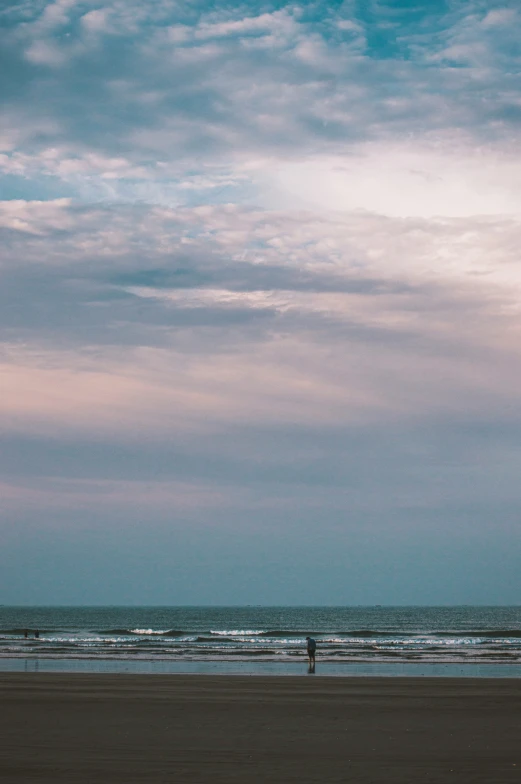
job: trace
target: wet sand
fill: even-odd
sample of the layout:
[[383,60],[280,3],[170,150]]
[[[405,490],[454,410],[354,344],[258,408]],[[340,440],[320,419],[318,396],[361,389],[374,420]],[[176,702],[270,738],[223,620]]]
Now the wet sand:
[[0,673],[0,782],[126,783],[131,782],[336,782],[411,784],[421,782],[486,782],[492,784],[521,781],[521,680],[473,679],[360,678],[100,675]]

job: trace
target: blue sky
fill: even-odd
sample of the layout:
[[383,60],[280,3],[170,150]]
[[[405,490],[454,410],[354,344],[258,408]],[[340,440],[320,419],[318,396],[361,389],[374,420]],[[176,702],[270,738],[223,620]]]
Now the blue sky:
[[159,2],[33,2],[5,3],[0,13],[1,87],[4,111],[0,135],[1,498],[0,601],[6,603],[331,603],[515,603],[519,602],[521,423],[520,274],[520,12],[515,2],[362,2],[290,4]]

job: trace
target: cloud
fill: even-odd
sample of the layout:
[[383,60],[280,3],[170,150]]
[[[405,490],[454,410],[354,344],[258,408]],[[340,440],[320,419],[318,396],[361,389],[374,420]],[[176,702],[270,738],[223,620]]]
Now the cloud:
[[[259,168],[270,168],[274,177],[283,159],[286,169],[310,167],[305,175],[308,189],[318,167],[360,168],[371,150],[369,165],[377,172],[385,143],[398,154],[389,177],[396,179],[405,168],[405,189],[411,193],[407,209],[418,200],[411,169],[426,179],[442,165],[456,167],[459,190],[481,146],[485,144],[484,168],[509,169],[520,120],[517,90],[513,77],[519,57],[512,31],[515,7],[484,10],[479,3],[440,6],[436,14],[428,4],[414,16],[406,6],[358,14],[344,6],[338,13],[291,6],[271,10],[239,7],[219,10],[164,2],[153,7],[115,2],[101,6],[64,2],[26,7],[18,17],[13,11],[2,38],[14,74],[5,88],[5,127],[11,129],[4,142],[3,170],[24,177],[53,177],[74,188],[81,198],[185,203],[187,186],[193,198],[208,199],[207,187],[229,187],[228,196],[250,180],[253,198],[259,187]],[[509,185],[496,199],[493,213],[508,208]],[[390,200],[371,206],[362,192],[358,207],[387,210]],[[455,184],[449,178],[437,201],[441,204]],[[416,159],[431,156],[424,168]],[[430,199],[424,187],[420,201]]]
[[211,206],[179,210],[140,206],[84,207],[64,201],[29,203],[8,201],[0,210],[6,229],[2,323],[5,338],[3,358],[4,386],[3,427],[14,432],[111,432],[121,435],[143,429],[153,438],[250,421],[340,424],[426,420],[447,415],[488,417],[487,409],[508,406],[516,418],[519,383],[515,370],[519,349],[517,301],[520,284],[516,254],[520,229],[517,219],[392,219],[368,213],[318,215]]
[[0,13],[0,87],[4,108],[0,147],[0,374],[0,469],[8,513],[1,530],[17,544],[25,530],[51,537],[81,526],[124,532],[129,525],[185,537],[184,561],[191,564],[192,530],[199,530],[198,553],[212,531],[211,551],[258,535],[267,550],[291,553],[302,544],[306,575],[318,549],[344,582],[340,553],[357,541],[369,559],[375,542],[387,542],[401,565],[400,547],[417,535],[418,552],[442,530],[447,543],[490,538],[485,517],[492,517],[502,547],[512,541],[519,495],[520,357],[519,311],[521,238],[518,147],[520,125],[518,15],[514,2],[366,3],[224,6],[203,3],[71,0],[11,3]]
[[296,162],[291,161],[265,168],[258,178],[263,201],[271,206],[291,203],[305,208],[326,211],[361,209],[399,217],[418,216],[457,216],[521,214],[521,200],[517,186],[521,166],[514,150],[472,145],[469,139],[451,138],[419,142],[413,139],[405,143],[370,143],[353,146],[349,156],[317,156]]

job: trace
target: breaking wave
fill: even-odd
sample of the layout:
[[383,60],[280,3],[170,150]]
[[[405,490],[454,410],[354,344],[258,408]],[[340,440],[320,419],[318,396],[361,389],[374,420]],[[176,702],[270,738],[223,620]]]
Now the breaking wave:
[[98,634],[108,635],[131,636],[147,636],[170,637],[177,637],[182,636],[187,633],[176,629],[166,630],[142,629],[135,629],[115,628],[113,629],[104,629],[96,630]]

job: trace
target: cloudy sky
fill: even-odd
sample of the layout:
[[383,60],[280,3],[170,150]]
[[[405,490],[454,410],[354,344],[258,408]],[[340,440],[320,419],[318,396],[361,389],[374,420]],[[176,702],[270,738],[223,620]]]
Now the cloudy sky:
[[0,131],[0,365],[1,491],[0,603],[227,604],[518,603],[521,589],[521,262],[521,79],[520,10],[515,0],[350,0],[328,3],[210,3],[199,0],[6,0],[0,13],[2,120]]

